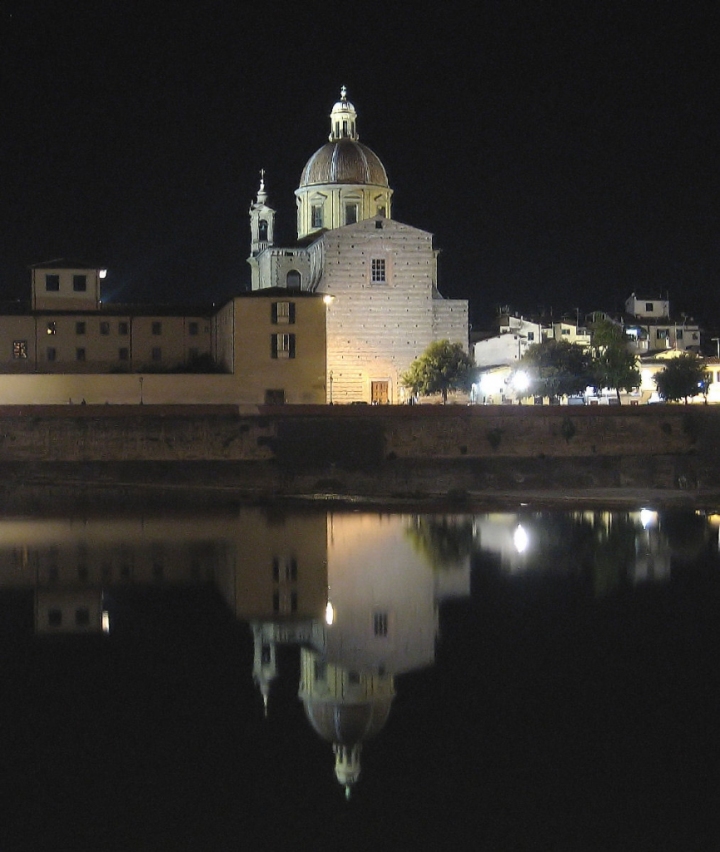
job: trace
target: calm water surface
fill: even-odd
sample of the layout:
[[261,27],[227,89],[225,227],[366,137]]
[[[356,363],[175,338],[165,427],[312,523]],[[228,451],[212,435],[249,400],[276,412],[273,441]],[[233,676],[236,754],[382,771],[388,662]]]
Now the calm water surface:
[[6,517],[0,519],[0,850],[103,850],[466,849],[501,850],[714,850],[720,799],[719,754],[720,518],[709,514],[638,512],[538,512],[526,506],[517,512],[430,515],[256,509]]

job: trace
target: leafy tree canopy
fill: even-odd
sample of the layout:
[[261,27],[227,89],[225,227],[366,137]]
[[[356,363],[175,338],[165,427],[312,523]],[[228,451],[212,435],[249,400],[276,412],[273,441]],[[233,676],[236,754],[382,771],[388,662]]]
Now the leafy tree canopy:
[[624,344],[625,336],[622,327],[606,318],[599,318],[590,325],[591,332],[592,346],[595,351],[601,350],[607,347],[619,344]]
[[592,382],[592,357],[580,346],[563,341],[552,340],[529,346],[525,354],[519,363],[519,369],[527,373],[529,380],[527,391],[520,391],[525,395],[538,395],[554,397],[583,393]]
[[608,345],[595,356],[593,363],[593,379],[592,383],[598,390],[615,388],[619,402],[621,390],[629,391],[640,386],[641,380],[640,370],[638,369],[636,356],[628,350],[622,342],[616,342]]
[[428,395],[440,393],[445,404],[449,392],[455,390],[468,390],[472,382],[474,365],[472,360],[459,343],[451,343],[447,339],[430,344],[423,354],[412,362],[408,371],[401,376],[403,386],[412,390],[413,394]]
[[666,367],[655,376],[655,383],[659,394],[665,401],[677,401],[683,398],[686,403],[688,399],[706,391],[707,377],[703,362],[694,353],[685,353],[668,362]]

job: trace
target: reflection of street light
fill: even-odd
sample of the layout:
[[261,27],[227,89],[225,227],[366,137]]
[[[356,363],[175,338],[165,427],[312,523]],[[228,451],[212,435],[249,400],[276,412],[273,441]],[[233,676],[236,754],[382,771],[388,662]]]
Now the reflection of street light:
[[528,535],[526,531],[521,524],[518,524],[513,535],[513,543],[518,553],[523,553],[527,548],[529,540]]

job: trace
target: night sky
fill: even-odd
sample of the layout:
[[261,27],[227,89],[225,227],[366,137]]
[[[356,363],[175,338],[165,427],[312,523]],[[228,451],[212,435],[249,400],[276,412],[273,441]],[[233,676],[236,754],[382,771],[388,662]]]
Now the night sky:
[[294,191],[306,159],[328,139],[330,110],[344,83],[358,111],[360,138],[382,158],[395,191],[393,218],[433,232],[440,255],[440,289],[448,297],[469,298],[474,326],[486,325],[501,303],[528,314],[542,308],[556,313],[620,308],[631,291],[647,296],[670,295],[674,314],[685,311],[713,329],[720,324],[720,243],[718,237],[718,76],[715,3],[480,0],[469,13],[452,1],[430,10],[403,4],[272,4],[219,0],[193,4],[97,0],[76,11],[66,3],[0,0],[0,300],[27,295],[30,264],[56,257],[82,257],[110,269],[104,299],[192,302],[219,301],[249,285],[247,212],[263,167],[282,242],[293,241],[295,221]]

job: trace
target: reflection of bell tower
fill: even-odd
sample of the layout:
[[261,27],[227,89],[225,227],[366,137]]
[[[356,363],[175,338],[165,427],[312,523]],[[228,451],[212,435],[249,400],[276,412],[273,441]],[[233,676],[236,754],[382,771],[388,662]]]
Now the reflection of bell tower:
[[252,270],[252,290],[259,289],[259,271],[256,259],[257,255],[274,244],[274,233],[275,211],[266,204],[267,198],[264,181],[264,169],[260,171],[261,178],[256,200],[251,204],[250,211],[251,245],[251,253],[248,261]]
[[335,755],[335,773],[338,781],[345,789],[347,797],[360,775],[360,756],[363,743],[378,734],[387,721],[394,696],[394,682],[392,676],[356,672],[328,663],[315,651],[303,647],[301,651],[301,678],[299,696],[303,703],[306,715],[316,732],[324,739],[332,744]]
[[267,715],[269,694],[272,682],[277,676],[276,651],[276,643],[272,623],[261,623],[255,622],[251,624],[254,643],[253,678],[259,689],[263,698],[265,716]]

